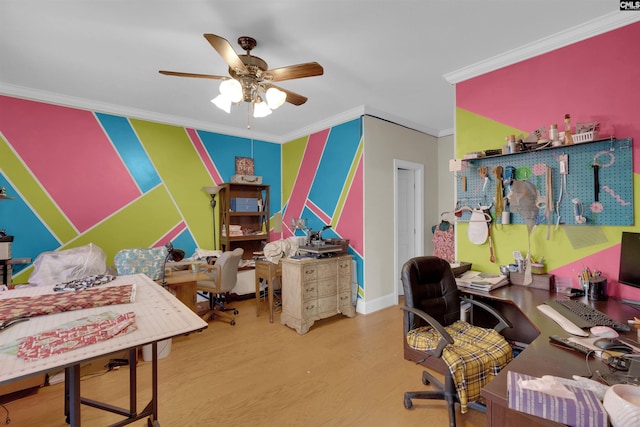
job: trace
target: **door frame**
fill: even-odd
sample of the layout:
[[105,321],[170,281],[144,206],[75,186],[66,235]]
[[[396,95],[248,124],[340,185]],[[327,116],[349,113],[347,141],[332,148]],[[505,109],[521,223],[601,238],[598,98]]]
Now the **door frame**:
[[393,175],[394,179],[393,203],[394,221],[393,237],[394,291],[395,304],[397,305],[399,301],[400,277],[402,267],[398,261],[398,173],[399,169],[405,169],[412,170],[414,178],[413,189],[415,203],[414,206],[414,228],[415,232],[414,245],[414,256],[423,255],[424,251],[424,165],[417,163],[394,159],[393,163],[394,171]]

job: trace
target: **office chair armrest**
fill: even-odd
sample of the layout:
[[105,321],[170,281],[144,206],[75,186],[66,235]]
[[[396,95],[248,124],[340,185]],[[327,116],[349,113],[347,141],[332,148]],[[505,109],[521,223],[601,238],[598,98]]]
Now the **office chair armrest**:
[[436,348],[429,352],[436,357],[441,357],[442,352],[445,346],[449,344],[453,344],[454,340],[441,324],[435,319],[426,313],[418,309],[411,307],[401,307],[402,310],[409,312],[414,314],[421,318],[428,323],[431,327],[437,331],[440,336],[440,339]]
[[220,265],[208,264],[207,265],[201,266],[201,268],[209,272],[213,272],[213,274],[215,274],[214,282],[217,290],[221,289],[220,288],[221,278],[222,272],[222,268]]
[[492,307],[485,303],[472,299],[461,297],[461,300],[468,302],[472,304],[481,308],[493,316],[498,322],[493,329],[500,332],[506,328],[512,328],[512,324],[499,312]]

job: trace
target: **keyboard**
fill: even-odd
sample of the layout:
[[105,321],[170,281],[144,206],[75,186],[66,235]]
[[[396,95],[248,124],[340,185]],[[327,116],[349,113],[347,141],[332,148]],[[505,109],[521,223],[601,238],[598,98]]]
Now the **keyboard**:
[[579,301],[571,300],[552,300],[545,303],[550,306],[567,319],[576,325],[580,328],[584,328],[596,326],[608,326],[619,332],[626,332],[631,330],[627,324],[615,320],[590,306]]

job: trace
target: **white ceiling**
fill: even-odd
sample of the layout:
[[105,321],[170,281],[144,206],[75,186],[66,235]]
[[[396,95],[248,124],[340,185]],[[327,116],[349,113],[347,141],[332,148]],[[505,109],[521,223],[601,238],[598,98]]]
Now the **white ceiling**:
[[[123,115],[281,143],[366,113],[437,136],[452,134],[454,124],[454,87],[451,83],[575,41],[640,18],[640,13],[618,12],[619,0],[414,0],[279,0],[0,0],[0,93]],[[159,69],[226,76],[228,67],[202,35],[211,32],[229,40],[238,53],[242,53],[235,40],[242,35],[255,37],[259,43],[252,53],[267,61],[270,69],[317,60],[324,68],[324,76],[282,82],[278,85],[310,98],[302,107],[286,104],[268,117],[253,120],[251,133],[247,130],[248,118],[246,106],[234,107],[228,115],[208,102],[218,93],[218,81],[165,76],[158,73]]]

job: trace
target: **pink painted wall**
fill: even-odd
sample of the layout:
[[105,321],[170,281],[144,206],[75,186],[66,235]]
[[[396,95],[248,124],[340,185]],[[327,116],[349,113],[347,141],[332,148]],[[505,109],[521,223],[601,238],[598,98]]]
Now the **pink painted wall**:
[[[618,138],[633,138],[634,201],[634,225],[629,227],[601,227],[609,241],[576,251],[563,238],[546,244],[542,238],[537,241],[540,245],[557,245],[548,251],[559,253],[552,261],[551,271],[558,277],[567,279],[577,286],[576,274],[586,266],[603,271],[609,282],[609,295],[640,301],[640,290],[617,283],[621,231],[640,232],[640,152],[640,60],[637,43],[640,38],[640,22],[620,28],[457,84],[456,91],[457,123],[456,157],[461,157],[466,152],[496,147],[494,141],[504,141],[505,134],[487,132],[487,129],[518,129],[525,135],[539,127],[556,123],[561,127],[565,113],[571,114],[572,123],[598,121],[602,123],[601,136],[614,135]],[[459,258],[482,265],[486,263],[473,248],[462,241],[459,247]],[[497,247],[505,250],[514,245],[512,233],[492,233]],[[487,146],[489,138],[493,146]]]
[[[7,139],[34,175],[79,232],[83,232],[102,219],[138,197],[141,193],[92,112],[3,96],[0,100],[0,128]],[[65,169],[64,175],[58,172]]]

